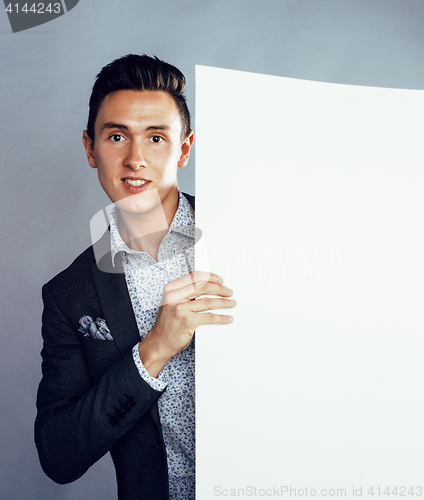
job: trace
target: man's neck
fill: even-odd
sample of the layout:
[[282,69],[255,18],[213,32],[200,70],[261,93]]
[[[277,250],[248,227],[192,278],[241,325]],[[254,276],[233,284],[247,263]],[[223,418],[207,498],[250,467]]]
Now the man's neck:
[[158,260],[158,253],[161,242],[167,233],[178,208],[178,190],[175,198],[170,200],[165,204],[159,205],[147,213],[137,214],[121,211],[119,212],[118,221],[118,227],[120,235],[130,249],[147,253],[156,261]]

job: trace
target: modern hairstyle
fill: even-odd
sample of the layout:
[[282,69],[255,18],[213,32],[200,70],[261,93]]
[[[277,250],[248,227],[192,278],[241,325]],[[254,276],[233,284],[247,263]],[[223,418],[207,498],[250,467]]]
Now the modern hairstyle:
[[186,82],[184,75],[175,67],[155,57],[150,57],[146,55],[139,55],[130,54],[115,60],[101,69],[95,81],[89,103],[89,113],[87,127],[87,133],[93,143],[95,138],[94,125],[103,99],[110,93],[121,90],[161,90],[167,92],[175,100],[182,124],[182,141],[186,138],[190,131],[190,115],[186,102],[186,98],[183,94]]

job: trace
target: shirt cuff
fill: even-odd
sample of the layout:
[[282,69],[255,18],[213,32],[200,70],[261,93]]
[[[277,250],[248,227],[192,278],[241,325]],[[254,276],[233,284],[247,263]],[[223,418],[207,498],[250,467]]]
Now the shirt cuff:
[[[159,380],[159,378],[155,378],[151,376],[144,366],[140,358],[139,353],[139,344],[136,344],[133,348],[132,352],[134,361],[140,375],[152,388],[158,391],[162,391],[166,388],[167,382],[166,377],[163,377],[163,380]],[[162,372],[158,375],[161,376]]]

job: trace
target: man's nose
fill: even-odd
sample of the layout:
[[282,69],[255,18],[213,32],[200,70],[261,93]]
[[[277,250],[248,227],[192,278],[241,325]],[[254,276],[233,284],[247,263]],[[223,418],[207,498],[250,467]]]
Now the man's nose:
[[143,154],[142,146],[139,142],[134,142],[131,146],[129,150],[127,158],[126,157],[125,165],[135,171],[143,167],[144,168],[148,166],[147,162]]

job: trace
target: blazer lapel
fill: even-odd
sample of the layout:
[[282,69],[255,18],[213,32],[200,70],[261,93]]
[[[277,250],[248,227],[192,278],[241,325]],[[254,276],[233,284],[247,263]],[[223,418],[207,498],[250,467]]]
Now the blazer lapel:
[[101,239],[93,245],[97,262],[93,263],[91,267],[91,272],[96,290],[97,295],[108,326],[118,349],[122,354],[130,349],[140,341],[140,337],[123,270],[120,255],[116,255],[115,259],[116,267],[112,266],[110,247],[110,234],[107,230]]

